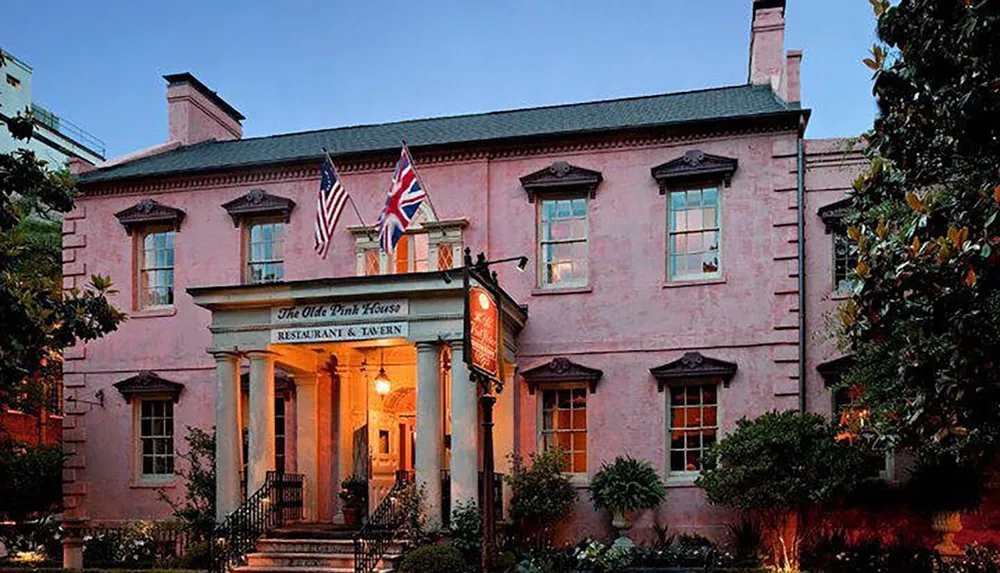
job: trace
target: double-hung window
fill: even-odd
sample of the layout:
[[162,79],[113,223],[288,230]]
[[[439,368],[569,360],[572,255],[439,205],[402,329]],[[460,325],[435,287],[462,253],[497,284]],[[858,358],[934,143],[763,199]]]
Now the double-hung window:
[[721,221],[719,189],[713,186],[693,189],[673,190],[668,192],[668,232],[667,251],[668,279],[674,281],[695,280],[721,277]]
[[588,282],[589,266],[588,227],[588,198],[585,194],[563,198],[548,198],[538,201],[538,259],[539,263],[538,276],[539,286],[543,288],[574,287],[586,286]]
[[246,224],[246,282],[252,284],[278,282],[284,279],[284,245],[285,223],[281,221],[257,221]]
[[140,235],[138,251],[139,264],[138,291],[138,308],[142,309],[173,306],[174,300],[174,245],[175,231],[171,229],[159,228],[149,228]]
[[355,237],[357,260],[357,276],[369,276],[426,272],[451,269],[455,267],[455,261],[461,261],[462,229],[467,223],[463,219],[444,221],[437,220],[426,201],[420,208],[404,234],[400,238],[391,254],[385,253],[379,243],[377,229],[358,227],[350,228]]
[[174,473],[174,403],[170,398],[163,399],[142,399],[139,406],[139,438],[140,474],[144,477],[171,477]]
[[719,423],[718,416],[718,383],[705,383],[673,386],[669,389],[668,400],[669,432],[669,473],[674,476],[694,475],[701,470],[703,457],[708,448],[718,440]]
[[832,234],[833,245],[834,273],[834,291],[838,294],[848,294],[853,291],[855,283],[852,273],[857,264],[857,257],[856,253],[852,253],[850,240],[843,229],[837,229]]
[[565,454],[563,472],[583,474],[587,472],[587,388],[583,386],[569,388],[563,387],[542,390],[540,435],[541,449],[547,451],[557,448]]

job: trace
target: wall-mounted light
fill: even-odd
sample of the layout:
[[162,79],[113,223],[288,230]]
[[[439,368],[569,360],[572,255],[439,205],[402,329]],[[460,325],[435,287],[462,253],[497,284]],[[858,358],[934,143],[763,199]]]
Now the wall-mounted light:
[[523,272],[524,272],[528,263],[528,258],[525,256],[521,256],[518,261],[517,267],[518,271]]

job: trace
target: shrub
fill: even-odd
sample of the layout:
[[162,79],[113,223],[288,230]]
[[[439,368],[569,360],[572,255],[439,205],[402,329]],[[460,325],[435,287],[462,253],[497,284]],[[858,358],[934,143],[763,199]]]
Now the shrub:
[[455,573],[465,570],[465,563],[459,550],[449,544],[443,545],[426,545],[415,549],[407,553],[402,562],[400,568],[401,573]]
[[480,510],[474,501],[459,502],[453,510],[449,527],[449,532],[452,544],[462,555],[466,563],[471,566],[478,566],[481,558],[482,522]]
[[159,491],[160,499],[172,507],[175,517],[187,525],[200,541],[209,539],[215,527],[216,517],[215,428],[207,431],[194,427],[188,426],[185,441],[187,445],[187,452],[178,452],[178,456],[187,462],[187,469],[177,468],[175,472],[183,481],[184,498],[179,502],[166,495],[164,491]]
[[49,521],[50,514],[60,507],[62,499],[62,464],[64,457],[60,446],[35,446],[19,443],[3,438],[0,442],[0,522],[5,522],[0,529],[0,542],[10,551],[41,551],[57,525]]
[[514,523],[517,534],[523,538],[534,536],[535,546],[541,546],[550,540],[553,526],[565,517],[571,509],[577,498],[577,492],[562,471],[565,454],[557,449],[538,454],[533,454],[530,459],[530,465],[526,466],[520,456],[511,454],[511,472],[505,479],[512,491],[510,506],[510,518]]
[[772,564],[782,569],[798,571],[798,547],[800,540],[797,530],[799,514],[810,505],[832,501],[849,493],[860,481],[865,472],[865,455],[846,440],[836,440],[837,429],[820,415],[793,411],[778,412],[774,411],[753,420],[743,418],[737,422],[737,429],[709,449],[702,472],[695,484],[704,489],[710,502],[754,513],[759,516],[769,535]]
[[754,566],[758,565],[762,562],[764,544],[763,533],[760,523],[749,517],[745,517],[738,522],[728,526],[733,548],[734,559],[741,565]]
[[625,455],[617,457],[612,464],[604,463],[591,482],[591,497],[596,509],[607,509],[613,512],[620,511],[632,511],[655,508],[663,501],[666,491],[662,480],[649,462]]
[[368,484],[366,480],[356,475],[352,475],[342,481],[341,488],[339,495],[340,499],[344,501],[344,507],[349,508],[360,509],[364,507],[367,498],[368,488]]

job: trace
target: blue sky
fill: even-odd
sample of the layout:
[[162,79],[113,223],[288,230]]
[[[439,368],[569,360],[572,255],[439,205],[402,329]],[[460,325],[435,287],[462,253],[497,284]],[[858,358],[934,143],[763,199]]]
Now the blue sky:
[[[165,73],[190,71],[246,115],[245,136],[669,92],[746,82],[751,0],[585,0],[327,1],[237,2],[211,0],[159,2],[107,0],[96,3],[65,1],[47,3],[15,2],[6,4],[0,47],[34,67],[34,99],[105,140],[111,157],[166,140]],[[874,23],[867,1],[788,0],[786,47],[805,50],[802,75],[804,104],[814,110],[808,137],[855,136],[870,126],[875,111],[869,72],[860,62],[874,40]]]

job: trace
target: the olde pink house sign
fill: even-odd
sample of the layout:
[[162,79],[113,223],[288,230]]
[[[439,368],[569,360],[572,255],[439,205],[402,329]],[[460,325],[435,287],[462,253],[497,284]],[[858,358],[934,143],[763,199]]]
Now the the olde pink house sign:
[[[528,256],[527,272],[498,266],[499,280],[512,299],[501,301],[501,368],[507,379],[496,406],[495,465],[506,472],[508,454],[560,446],[569,453],[565,470],[582,490],[603,462],[623,453],[652,461],[670,487],[659,513],[645,515],[637,528],[656,518],[676,530],[719,535],[731,516],[709,505],[694,484],[703,450],[733,428],[737,419],[777,408],[831,413],[835,405],[821,373],[836,377],[836,350],[818,335],[840,292],[848,287],[848,256],[841,246],[837,206],[862,162],[840,142],[804,139],[810,113],[800,105],[800,51],[784,52],[784,1],[755,3],[748,80],[737,85],[661,95],[242,139],[242,114],[190,74],[167,75],[168,142],[80,173],[81,198],[64,223],[65,286],[80,286],[90,273],[110,274],[120,291],[114,302],[130,316],[117,333],[66,352],[65,393],[83,401],[103,392],[104,408],[70,403],[64,419],[66,520],[99,523],[170,516],[157,490],[180,496],[177,473],[187,427],[217,428],[218,510],[222,519],[274,469],[304,476],[304,520],[323,522],[344,520],[337,492],[345,477],[366,474],[373,506],[400,476],[412,476],[426,487],[427,514],[440,521],[443,505],[476,498],[480,457],[476,394],[463,357],[463,290],[446,271],[461,265],[465,247],[493,258]],[[312,251],[314,208],[323,148],[330,150],[359,209],[372,222],[381,208],[402,137],[407,139],[431,197],[391,257],[348,209],[324,261]],[[604,533],[609,518],[593,511],[584,493],[563,533],[567,538]]]

